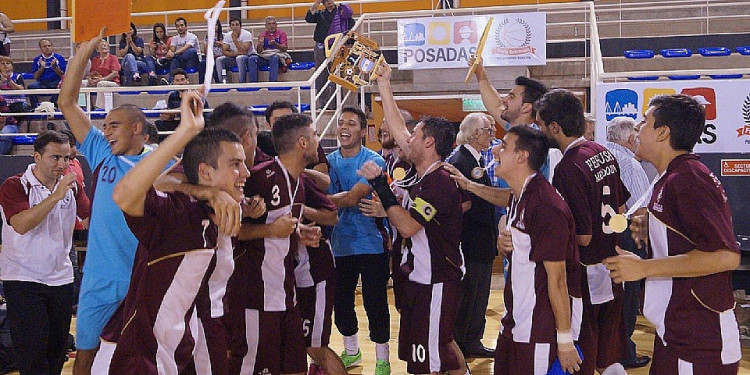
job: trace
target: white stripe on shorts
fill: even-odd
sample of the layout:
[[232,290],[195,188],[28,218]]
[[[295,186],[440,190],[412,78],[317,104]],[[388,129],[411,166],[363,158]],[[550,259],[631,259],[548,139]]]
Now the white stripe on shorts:
[[326,281],[321,281],[315,285],[315,305],[314,320],[312,329],[311,346],[317,348],[321,347],[325,315],[326,299]]
[[441,360],[439,350],[439,339],[441,314],[443,291],[443,283],[439,283],[432,286],[432,295],[430,308],[429,329],[429,350],[430,372],[440,372],[441,366]]
[[548,343],[535,343],[534,362],[534,375],[546,375],[549,370],[549,366],[550,344]]
[[693,375],[693,364],[689,362],[685,361],[681,359],[678,359],[678,375]]
[[116,343],[101,340],[100,347],[97,352],[91,368],[91,374],[109,374],[109,370],[111,362],[114,352],[116,348]]
[[259,310],[249,309],[245,309],[245,316],[246,339],[248,351],[243,360],[240,372],[241,375],[252,375],[254,370],[255,365],[257,358],[257,351],[259,343]]
[[193,351],[194,363],[195,369],[197,374],[208,375],[212,374],[211,362],[204,328],[201,320],[197,316],[197,309],[194,309],[190,322],[191,333],[195,341],[195,347]]

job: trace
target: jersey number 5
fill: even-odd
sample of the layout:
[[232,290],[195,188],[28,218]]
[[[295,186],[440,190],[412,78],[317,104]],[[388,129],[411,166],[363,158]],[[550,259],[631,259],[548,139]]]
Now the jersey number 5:
[[[605,200],[610,200],[606,198],[611,196],[611,188],[607,185],[603,185],[602,200],[601,210],[602,224],[602,229],[605,234],[611,234],[615,232],[608,224],[610,219],[617,213],[612,206],[605,202]],[[610,215],[608,220],[607,215]]]

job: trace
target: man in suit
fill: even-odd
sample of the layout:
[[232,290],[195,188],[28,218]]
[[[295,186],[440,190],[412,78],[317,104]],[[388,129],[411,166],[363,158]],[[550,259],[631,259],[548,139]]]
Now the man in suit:
[[[480,340],[483,336],[486,322],[485,317],[488,303],[493,260],[497,253],[495,243],[497,232],[494,217],[494,205],[471,193],[471,208],[464,213],[461,238],[461,247],[465,258],[466,274],[461,284],[461,296],[454,331],[454,336],[465,357],[493,357],[494,350],[486,348]],[[447,161],[453,165],[467,178],[480,184],[491,186],[490,180],[485,170],[485,164],[481,152],[488,148],[495,132],[495,122],[492,117],[483,113],[472,113],[465,117],[461,124],[456,140],[460,147]]]

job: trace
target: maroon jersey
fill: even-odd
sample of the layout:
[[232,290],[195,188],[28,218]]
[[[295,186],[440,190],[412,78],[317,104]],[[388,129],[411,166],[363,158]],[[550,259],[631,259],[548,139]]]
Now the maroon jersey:
[[[311,287],[320,282],[326,280],[332,280],[335,273],[335,262],[329,241],[324,232],[318,247],[311,247],[299,244],[296,259],[297,263],[295,270],[296,286],[302,288]],[[337,211],[337,207],[317,185],[313,179],[303,173],[300,178],[305,187],[304,194],[304,201],[306,206],[320,210]]]
[[[701,277],[653,277],[646,280],[644,314],[656,327],[656,333],[671,354],[689,362],[720,359],[724,365],[740,361],[741,355],[737,322],[733,311],[734,303],[731,270]],[[688,154],[677,157],[669,164],[665,173],[655,184],[648,208],[649,212],[649,238],[652,251],[650,256],[656,259],[688,253],[695,249],[706,252],[712,252],[722,249],[739,252],[733,230],[730,210],[725,193],[718,179],[699,161],[697,155]]]
[[[235,260],[238,271],[231,277],[239,279],[232,281],[232,288],[237,290],[231,293],[240,299],[235,301],[238,308],[268,311],[285,311],[294,305],[294,256],[298,247],[297,237],[293,235],[285,238],[263,238],[250,241],[239,241],[235,253]],[[257,219],[247,219],[248,223],[269,224],[281,216],[293,214],[298,218],[305,198],[305,184],[291,176],[277,157],[276,159],[253,166],[245,187],[245,196],[257,195],[264,199],[267,212]]]
[[[556,328],[554,315],[549,297],[548,278],[543,262],[548,261],[554,262],[564,261],[566,265],[568,291],[571,297],[580,302],[580,266],[575,237],[575,227],[573,217],[568,207],[552,185],[547,181],[540,172],[527,179],[526,184],[520,196],[513,199],[508,214],[508,221],[512,235],[514,249],[509,260],[510,268],[504,291],[506,311],[502,321],[501,334],[515,342],[528,343],[556,343]],[[575,314],[572,314],[574,321],[570,324],[574,332],[579,332],[581,320],[575,321]]]
[[[195,337],[200,336],[195,332],[191,332],[190,320],[194,318],[196,301],[201,293],[215,298],[213,302],[218,304],[207,309],[208,316],[223,314],[222,296],[215,288],[223,289],[224,285],[216,285],[216,281],[227,276],[213,273],[216,267],[224,268],[227,258],[231,261],[231,242],[226,238],[219,240],[217,226],[208,218],[212,211],[209,207],[182,193],[162,193],[151,189],[146,197],[143,217],[125,216],[128,225],[139,242],[129,289],[126,297],[104,329],[102,335],[103,342],[94,367],[98,373],[129,374],[154,374],[166,371],[177,373],[186,367],[195,348]],[[210,307],[211,301],[205,300]]]
[[615,249],[618,235],[607,225],[612,216],[618,213],[618,209],[625,204],[630,195],[621,180],[618,164],[614,155],[603,146],[591,141],[575,142],[566,150],[562,159],[556,167],[552,183],[566,201],[574,217],[576,228],[576,235],[592,235],[589,246],[579,248],[581,262],[586,265],[598,264],[606,257],[617,255]]
[[409,213],[423,228],[408,239],[404,239],[401,254],[401,261],[397,272],[411,281],[422,284],[431,284],[454,280],[460,280],[465,272],[463,255],[459,247],[463,215],[461,205],[465,196],[444,168],[439,167],[421,178],[421,180],[411,187],[407,196],[403,203]]

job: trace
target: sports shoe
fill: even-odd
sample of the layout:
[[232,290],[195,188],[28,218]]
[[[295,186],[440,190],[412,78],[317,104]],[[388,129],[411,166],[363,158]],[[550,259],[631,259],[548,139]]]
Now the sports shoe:
[[376,360],[376,365],[374,373],[374,375],[390,375],[391,373],[391,368],[390,363],[382,360]]
[[341,356],[340,356],[345,368],[347,368],[352,367],[361,363],[362,359],[362,355],[361,350],[358,350],[357,354],[353,355],[348,355],[345,349],[341,354]]
[[311,363],[307,373],[307,375],[326,375],[325,371],[322,367],[317,364],[313,363]]

